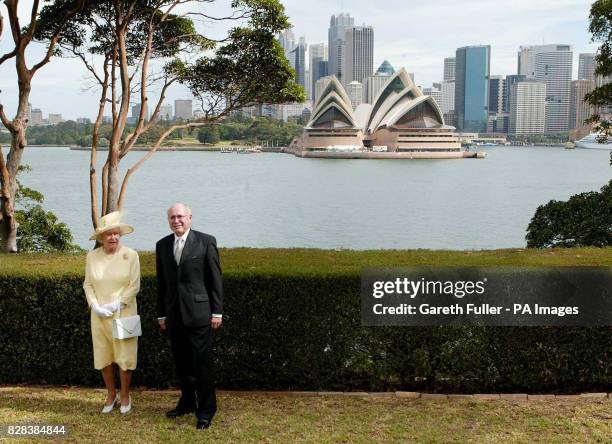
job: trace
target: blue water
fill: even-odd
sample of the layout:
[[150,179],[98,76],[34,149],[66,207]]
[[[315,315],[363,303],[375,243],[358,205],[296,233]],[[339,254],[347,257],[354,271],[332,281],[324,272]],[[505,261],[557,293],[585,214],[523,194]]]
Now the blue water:
[[[439,249],[489,249],[525,246],[526,228],[537,207],[553,199],[564,200],[573,194],[600,189],[612,176],[608,151],[536,147],[487,147],[488,157],[483,159],[417,160],[356,160],[304,159],[285,154],[268,153],[243,155],[208,152],[158,152],[131,177],[126,199],[126,221],[134,225],[137,231],[124,239],[124,244],[140,250],[152,250],[157,239],[169,233],[164,211],[175,201],[186,201],[193,209],[193,228],[216,235],[220,246],[345,248],[350,249],[426,248]],[[92,246],[88,239],[92,231],[89,206],[89,152],[57,148],[28,147],[23,160],[34,169],[22,177],[23,183],[45,194],[45,206],[69,226],[77,243],[86,248]],[[122,160],[123,172],[145,153],[135,151]],[[99,153],[100,162],[106,153]]]

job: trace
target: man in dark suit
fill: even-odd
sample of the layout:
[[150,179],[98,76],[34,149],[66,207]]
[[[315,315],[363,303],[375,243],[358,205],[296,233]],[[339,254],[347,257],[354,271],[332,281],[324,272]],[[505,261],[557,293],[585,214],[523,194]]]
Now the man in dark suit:
[[222,321],[223,287],[219,258],[215,237],[190,229],[192,217],[190,208],[183,203],[177,203],[168,209],[168,221],[173,234],[162,238],[156,245],[156,263],[158,294],[158,321],[160,328],[168,333],[181,390],[181,396],[175,408],[165,414],[170,418],[175,418],[192,412],[196,413],[198,430],[208,428],[216,411],[216,397],[213,377],[212,330],[220,328]]

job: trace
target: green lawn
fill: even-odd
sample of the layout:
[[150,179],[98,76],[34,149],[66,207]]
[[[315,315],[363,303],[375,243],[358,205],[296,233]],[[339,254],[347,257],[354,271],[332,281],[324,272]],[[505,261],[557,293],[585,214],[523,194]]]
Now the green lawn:
[[134,391],[133,396],[134,411],[123,417],[117,410],[108,415],[98,413],[106,394],[101,390],[76,388],[0,387],[0,424],[29,423],[66,424],[69,430],[68,442],[192,442],[196,440],[202,442],[364,442],[541,442],[609,442],[612,435],[612,399],[551,400],[526,402],[459,400],[430,400],[370,397],[326,396],[300,397],[255,393],[241,393],[221,392],[218,401],[218,413],[209,430],[195,431],[195,419],[192,415],[175,420],[165,419],[164,412],[173,407],[177,397],[177,392],[159,391]]

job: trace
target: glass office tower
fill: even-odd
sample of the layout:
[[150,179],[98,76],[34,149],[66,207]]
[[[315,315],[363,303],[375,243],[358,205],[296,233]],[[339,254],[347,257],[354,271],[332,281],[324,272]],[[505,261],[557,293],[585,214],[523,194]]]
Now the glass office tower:
[[455,86],[455,110],[457,117],[457,129],[462,132],[473,132],[482,133],[486,132],[488,112],[488,85],[490,70],[490,45],[484,46],[469,46],[456,49]]

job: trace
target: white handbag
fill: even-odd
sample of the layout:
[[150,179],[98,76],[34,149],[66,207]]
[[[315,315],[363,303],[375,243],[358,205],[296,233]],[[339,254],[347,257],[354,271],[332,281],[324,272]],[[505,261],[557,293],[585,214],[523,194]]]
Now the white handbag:
[[[143,335],[142,334],[140,315],[134,315],[132,316],[128,316],[121,318],[121,317],[113,319],[112,328],[113,338],[118,339],[126,339]],[[120,308],[118,314],[120,315]]]

